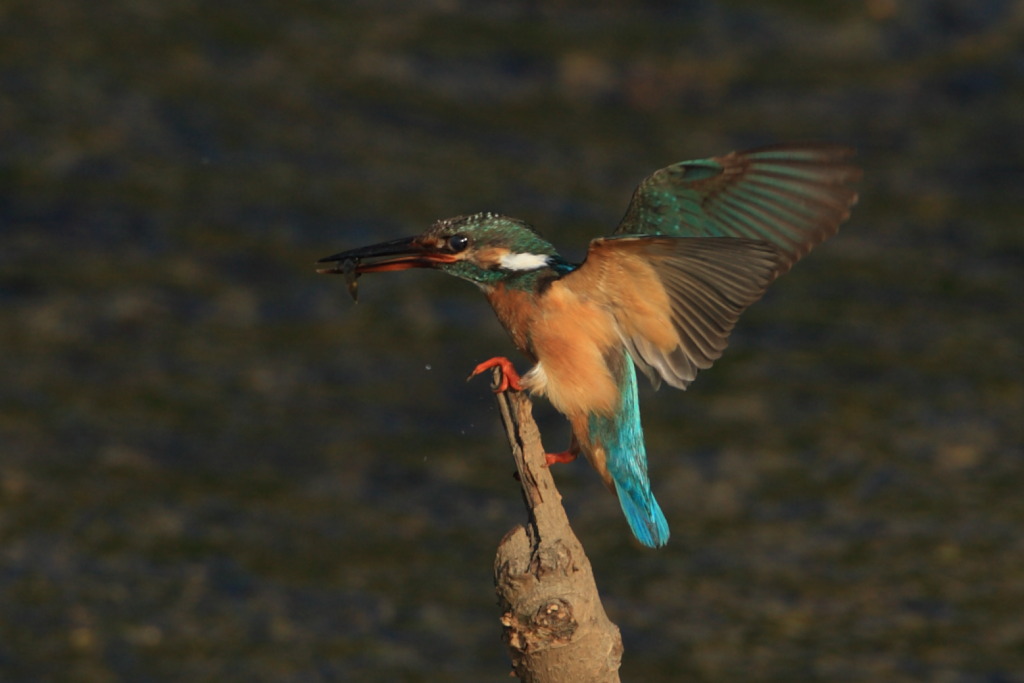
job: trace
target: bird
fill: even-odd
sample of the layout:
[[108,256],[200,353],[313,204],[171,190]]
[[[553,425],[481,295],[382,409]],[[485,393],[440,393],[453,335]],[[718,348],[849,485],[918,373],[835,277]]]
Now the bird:
[[740,313],[763,296],[767,286],[820,243],[837,232],[859,197],[854,186],[862,172],[852,161],[853,148],[825,143],[797,143],[776,145],[672,164],[647,176],[635,190],[619,225],[610,235],[593,239],[581,264],[568,261],[526,221],[489,211],[438,220],[421,234],[337,253],[319,260],[321,273],[345,275],[354,299],[358,277],[366,273],[432,268],[476,284],[483,292],[515,346],[533,365],[521,376],[507,357],[497,356],[476,365],[470,377],[498,366],[502,371],[495,391],[525,391],[545,397],[571,423],[571,442],[567,451],[546,454],[546,464],[572,461],[582,452],[617,498],[636,540],[652,549],[666,545],[670,535],[668,522],[652,491],[638,403],[637,368],[657,387],[663,383],[682,390],[721,356]]

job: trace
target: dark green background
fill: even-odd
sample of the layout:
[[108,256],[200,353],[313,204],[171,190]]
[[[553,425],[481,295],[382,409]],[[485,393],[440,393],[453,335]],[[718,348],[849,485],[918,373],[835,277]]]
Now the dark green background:
[[[1024,681],[1024,167],[1024,4],[1018,1],[436,2],[21,0],[0,7],[0,675],[3,681],[504,681],[507,671],[490,574],[499,538],[524,516],[487,380],[463,382],[476,361],[513,351],[478,292],[467,284],[425,272],[363,278],[361,302],[353,307],[340,279],[313,275],[314,259],[353,246],[421,231],[436,218],[486,209],[533,222],[570,257],[582,257],[588,238],[612,230],[639,178],[665,164],[769,142],[818,139],[854,144],[865,169],[861,204],[841,233],[786,276],[741,321],[727,356],[687,391],[642,392],[653,481],[675,534],[668,548],[654,553],[635,546],[615,501],[583,462],[557,469],[573,525],[588,549],[610,616],[624,631],[626,681]],[[569,437],[560,417],[541,401],[536,411],[551,450]]]

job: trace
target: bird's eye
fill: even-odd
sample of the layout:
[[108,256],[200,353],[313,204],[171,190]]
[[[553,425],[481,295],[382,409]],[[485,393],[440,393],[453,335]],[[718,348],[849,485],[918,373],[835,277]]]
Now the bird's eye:
[[450,237],[447,241],[447,244],[450,250],[454,252],[460,252],[466,249],[469,244],[469,238],[465,235],[458,234]]

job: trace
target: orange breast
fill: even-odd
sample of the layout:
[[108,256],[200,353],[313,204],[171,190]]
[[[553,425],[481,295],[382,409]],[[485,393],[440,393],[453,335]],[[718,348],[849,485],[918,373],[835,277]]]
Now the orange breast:
[[529,331],[538,312],[536,306],[536,296],[525,291],[508,289],[500,283],[484,291],[497,316],[519,350],[532,360],[536,361],[536,356],[529,342]]
[[612,415],[618,403],[617,387],[605,360],[605,353],[621,343],[612,315],[599,303],[556,281],[540,296],[498,285],[486,293],[498,317],[519,349],[538,364],[523,379],[530,392],[546,395],[555,408],[571,419],[595,412]]
[[560,282],[554,282],[540,300],[530,328],[530,342],[541,369],[536,390],[545,394],[555,407],[572,419],[592,412],[612,415],[618,404],[618,389],[605,360],[607,352],[621,343],[614,319],[608,311],[593,301],[581,296]]
[[619,403],[618,388],[605,359],[612,356],[611,351],[622,344],[614,319],[605,306],[559,281],[553,283],[541,296],[497,286],[487,292],[488,299],[518,348],[537,363],[534,368],[522,377],[523,386],[532,393],[546,396],[553,406],[569,419],[579,447],[610,487],[611,481],[606,465],[604,448],[590,442],[589,415],[594,412],[612,417]]

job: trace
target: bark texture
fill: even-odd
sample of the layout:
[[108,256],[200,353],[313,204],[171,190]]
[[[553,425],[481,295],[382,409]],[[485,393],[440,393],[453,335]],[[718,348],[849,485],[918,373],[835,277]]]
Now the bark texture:
[[[511,530],[500,543],[495,562],[495,584],[501,610],[501,622],[514,673],[522,681],[537,683],[598,683],[617,682],[623,648],[619,628],[608,619],[598,594],[591,566],[582,546],[570,526],[549,469],[545,465],[544,451],[537,427],[532,417],[532,405],[525,393],[503,392],[496,395],[517,470],[528,514],[528,522]],[[500,370],[495,370],[495,379],[500,378]]]

